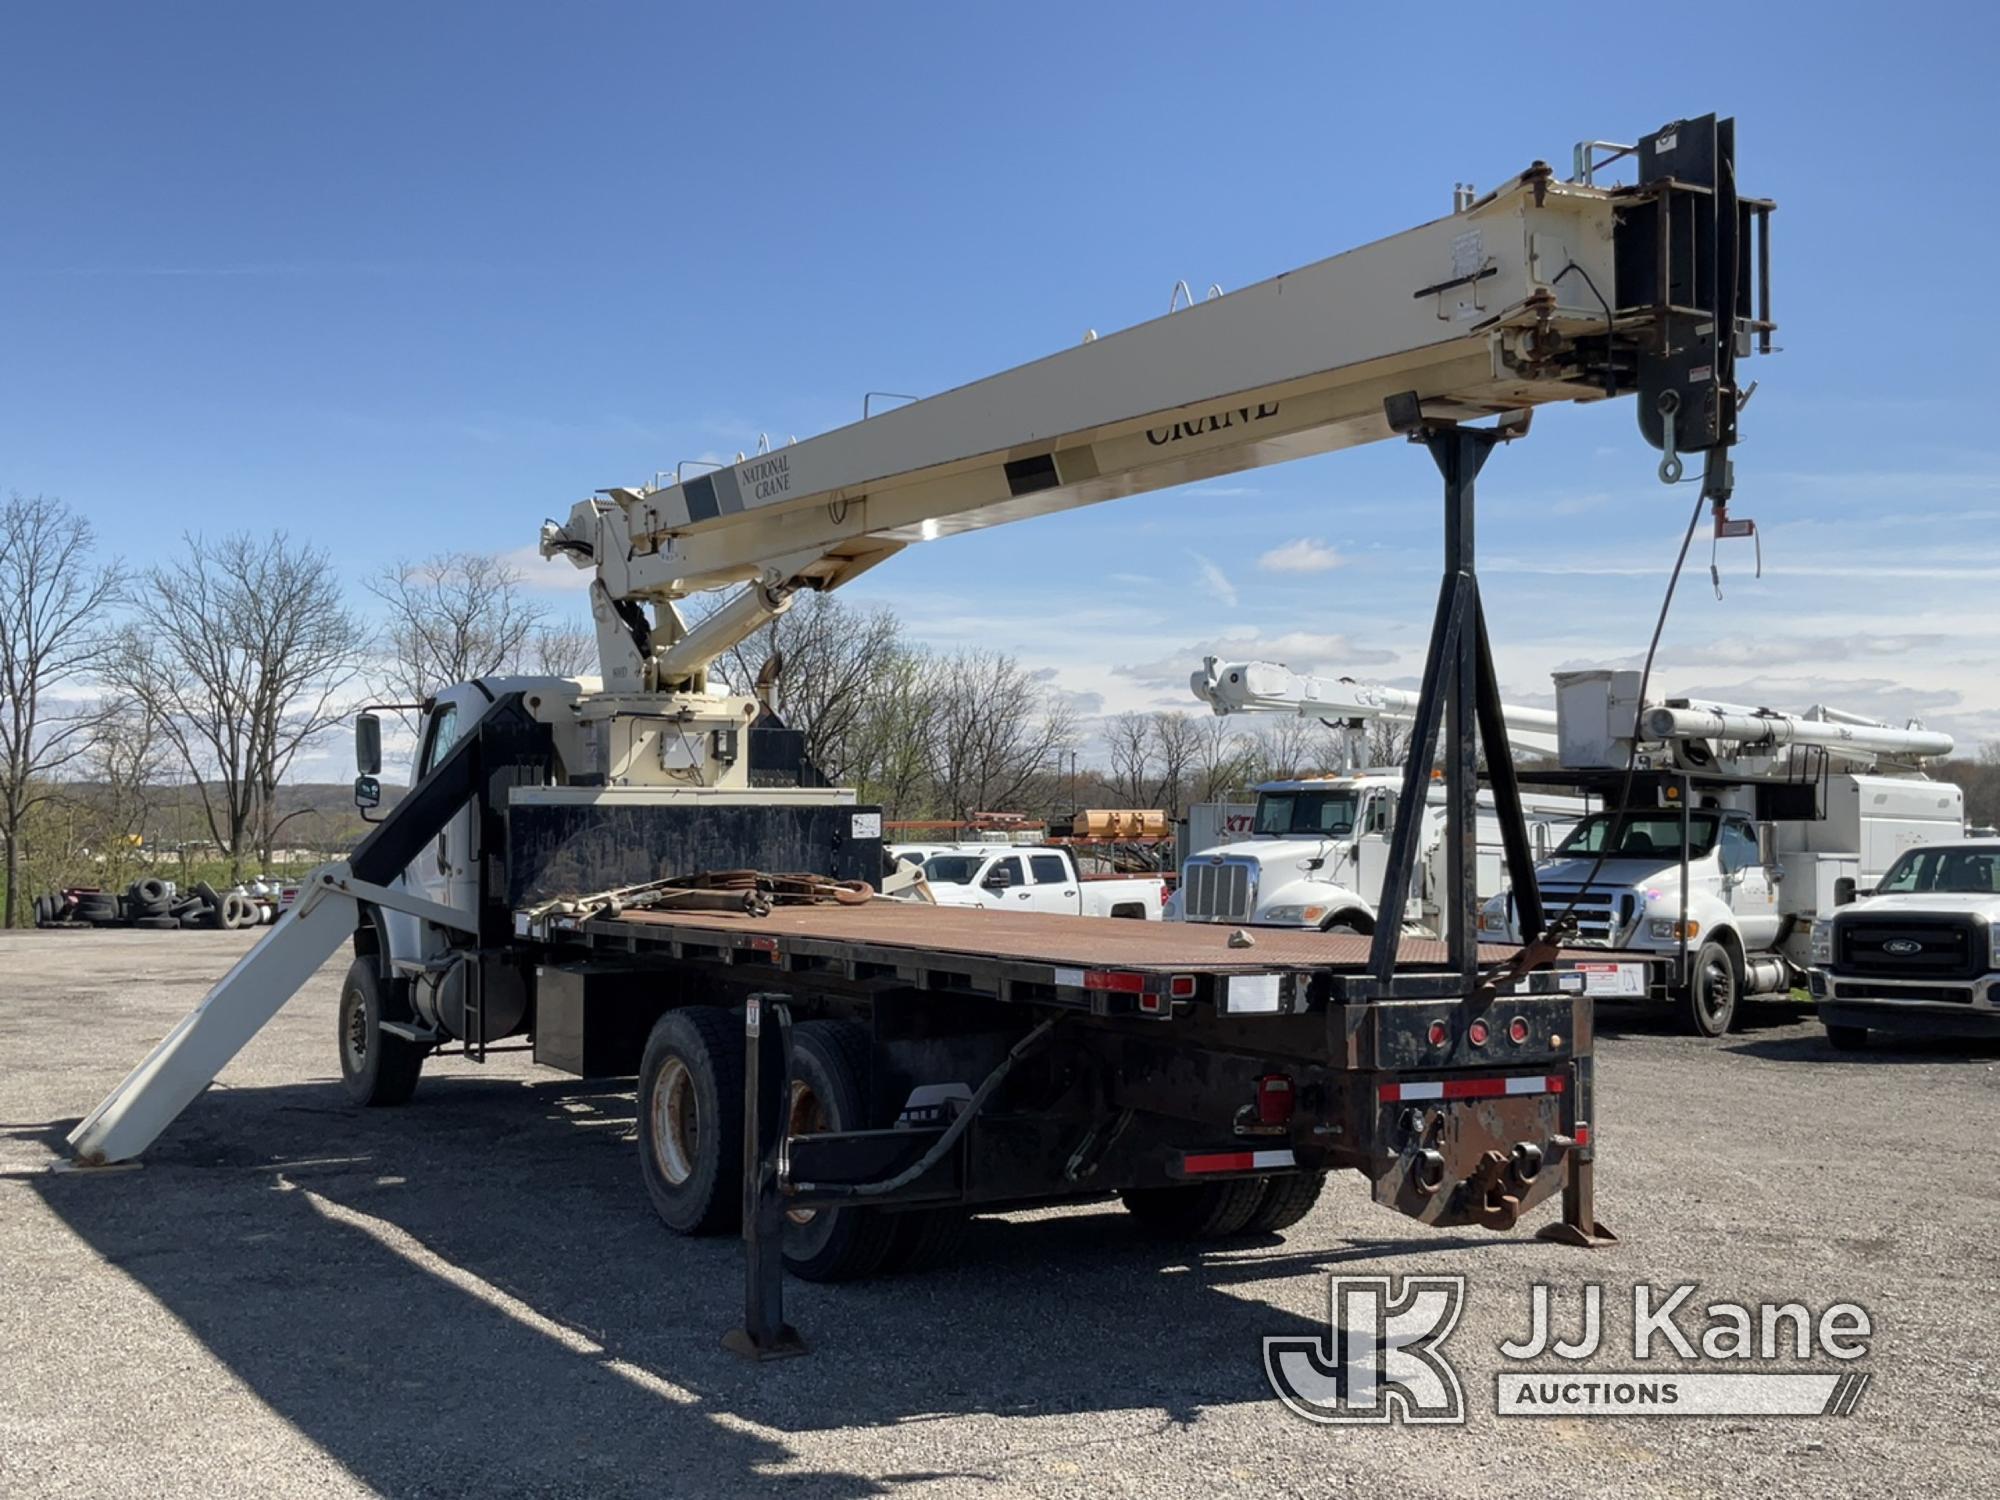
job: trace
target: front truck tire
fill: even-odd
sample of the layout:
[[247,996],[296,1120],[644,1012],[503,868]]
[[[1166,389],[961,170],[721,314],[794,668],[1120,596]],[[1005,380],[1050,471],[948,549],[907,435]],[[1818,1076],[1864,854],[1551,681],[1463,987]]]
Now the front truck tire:
[[744,1172],[743,1141],[745,1043],[740,1015],[715,1007],[690,1007],[667,1012],[653,1027],[644,1050],[637,1088],[637,1127],[641,1175],[655,1213],[673,1231],[686,1236],[730,1232],[740,1228]]
[[410,1100],[419,1079],[426,1050],[419,1044],[381,1030],[387,1005],[386,987],[374,957],[356,957],[343,981],[338,1010],[338,1045],[343,1083],[352,1102],[369,1107],[402,1105]]
[[1741,969],[1730,948],[1719,941],[1704,942],[1698,951],[1687,982],[1677,997],[1679,1013],[1689,1033],[1698,1037],[1713,1038],[1726,1034],[1733,1024],[1743,985]]

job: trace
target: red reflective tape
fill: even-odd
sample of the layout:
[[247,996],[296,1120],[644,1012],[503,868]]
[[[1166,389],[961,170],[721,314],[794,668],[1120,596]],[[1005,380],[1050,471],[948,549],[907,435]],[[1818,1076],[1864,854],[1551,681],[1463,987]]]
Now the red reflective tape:
[[1488,1078],[1436,1080],[1379,1085],[1379,1098],[1385,1102],[1411,1102],[1431,1100],[1451,1100],[1531,1095],[1564,1092],[1565,1080],[1560,1074],[1541,1077]]
[[774,937],[751,937],[748,946],[753,950],[776,956],[778,949],[778,940]]
[[1183,1157],[1183,1171],[1193,1174],[1199,1173],[1253,1170],[1255,1165],[1255,1153],[1247,1152],[1221,1153],[1196,1156],[1192,1155]]
[[1546,1080],[1546,1091],[1552,1093],[1561,1093],[1565,1091],[1566,1081],[1564,1075],[1549,1075]]
[[1144,976],[1138,973],[1122,971],[1085,971],[1083,978],[1083,988],[1138,993],[1144,990],[1146,981]]

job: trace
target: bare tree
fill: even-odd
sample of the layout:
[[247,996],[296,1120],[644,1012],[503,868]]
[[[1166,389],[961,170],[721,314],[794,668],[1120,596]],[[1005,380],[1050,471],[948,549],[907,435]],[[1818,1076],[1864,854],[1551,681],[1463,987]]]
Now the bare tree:
[[1152,732],[1160,766],[1160,789],[1153,804],[1162,806],[1170,819],[1179,818],[1185,806],[1192,768],[1199,758],[1201,727],[1190,713],[1175,710],[1156,712],[1152,717]]
[[1241,788],[1250,778],[1252,756],[1245,737],[1226,716],[1213,715],[1197,721],[1195,757],[1193,763],[1194,787],[1191,800],[1197,802],[1214,802]]
[[1287,779],[1304,774],[1312,768],[1315,759],[1314,742],[1317,726],[1313,721],[1287,715],[1270,717],[1260,726],[1255,735],[1253,756],[1255,773],[1259,780]]
[[1074,733],[1074,713],[1009,655],[971,649],[943,659],[937,667],[934,690],[934,711],[926,727],[925,748],[938,808],[951,818],[963,818],[972,812],[1007,807],[1021,796],[1038,770],[1045,769],[1057,747],[1068,744]]
[[530,658],[535,672],[552,676],[575,677],[591,673],[598,666],[598,643],[593,630],[571,622],[539,626],[535,631]]
[[108,632],[105,613],[121,597],[125,578],[118,562],[93,563],[94,535],[90,522],[57,499],[13,495],[0,510],[0,839],[4,839],[4,926],[16,926],[21,903],[18,888],[27,815],[52,794],[52,780],[87,752],[99,720],[98,706],[67,700],[102,665]]
[[366,639],[360,620],[344,607],[339,581],[325,553],[276,533],[260,541],[239,533],[212,544],[193,536],[185,538],[186,556],[148,570],[145,578],[152,608],[143,626],[129,627],[115,662],[124,688],[152,712],[193,780],[213,839],[238,875],[253,846],[267,858],[277,828],[276,789],[299,751],[339,720],[340,695],[358,674]]
[[480,677],[517,670],[547,611],[523,590],[523,574],[498,556],[454,551],[419,562],[399,562],[365,584],[385,607],[387,660],[383,670],[388,688],[413,702],[428,699],[441,688]]
[[100,707],[98,729],[82,769],[89,785],[82,794],[84,837],[102,861],[103,883],[115,887],[123,883],[135,850],[142,842],[167,790],[163,785],[170,757],[156,718],[143,702],[128,696],[105,700]]
[[908,655],[895,614],[886,608],[858,609],[828,594],[813,593],[796,600],[791,608],[722,657],[721,673],[738,692],[749,692],[764,682],[770,707],[787,726],[804,732],[808,759],[836,783],[855,781],[866,755],[863,732],[875,698]]
[[931,767],[927,750],[942,700],[936,688],[941,668],[936,660],[920,652],[904,651],[888,664],[871,685],[864,713],[852,737],[852,780],[865,800],[879,803],[891,818],[909,818],[932,811]]
[[1137,809],[1153,806],[1160,796],[1160,771],[1154,723],[1147,715],[1129,711],[1105,719],[1101,736],[1105,749],[1108,777],[1116,799],[1122,806]]

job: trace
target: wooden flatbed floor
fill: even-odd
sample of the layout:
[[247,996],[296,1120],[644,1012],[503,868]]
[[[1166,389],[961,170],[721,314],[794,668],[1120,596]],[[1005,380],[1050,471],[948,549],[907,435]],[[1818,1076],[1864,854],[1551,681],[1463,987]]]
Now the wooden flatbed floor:
[[[1247,928],[1255,946],[1235,949],[1227,944],[1234,926],[999,911],[876,900],[864,906],[780,906],[764,917],[700,911],[631,911],[589,924],[598,933],[613,934],[622,928],[693,930],[790,941],[846,943],[925,954],[1085,968],[1117,968],[1214,973],[1267,972],[1276,969],[1361,970],[1366,967],[1371,938],[1291,929]],[[1434,939],[1405,938],[1399,948],[1399,969],[1444,968],[1448,963],[1446,944]],[[1481,964],[1502,962],[1518,950],[1511,945],[1481,945],[1478,950]],[[1563,953],[1565,959],[1605,961],[1618,955],[1588,950]]]

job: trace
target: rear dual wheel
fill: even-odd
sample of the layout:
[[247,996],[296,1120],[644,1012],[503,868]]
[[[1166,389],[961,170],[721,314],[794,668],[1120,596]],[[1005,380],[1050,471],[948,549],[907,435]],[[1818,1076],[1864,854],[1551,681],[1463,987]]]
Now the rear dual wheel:
[[1169,1239],[1214,1240],[1245,1234],[1267,1234],[1290,1228],[1307,1216],[1323,1191],[1325,1174],[1301,1172],[1261,1178],[1232,1178],[1219,1181],[1130,1190],[1122,1195],[1125,1207],[1151,1231]]
[[[741,1225],[743,1183],[744,1037],[740,1015],[714,1007],[690,1007],[669,1012],[655,1025],[646,1047],[637,1090],[640,1169],[649,1199],[663,1223],[679,1234],[731,1233]],[[921,1210],[897,1215],[859,1204],[845,1207],[793,1210],[786,1215],[783,1254],[788,1271],[806,1280],[839,1281],[869,1276],[895,1260],[907,1266],[938,1254],[950,1237],[951,1226]],[[854,1022],[814,1021],[796,1026],[787,1125],[792,1134],[865,1129],[870,1035]]]

